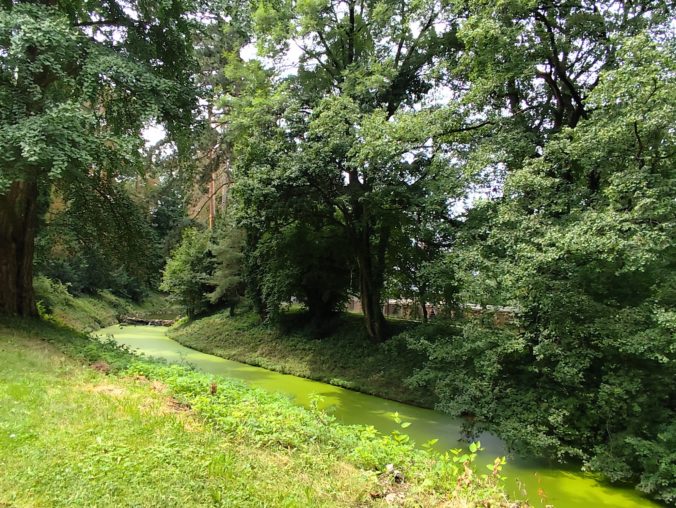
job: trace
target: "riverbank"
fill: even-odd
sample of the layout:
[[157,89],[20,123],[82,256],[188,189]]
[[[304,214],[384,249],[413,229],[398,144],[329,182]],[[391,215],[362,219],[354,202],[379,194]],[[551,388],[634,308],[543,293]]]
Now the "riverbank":
[[208,506],[471,506],[473,502],[488,502],[492,506],[508,506],[497,472],[482,476],[469,472],[462,465],[469,457],[441,457],[417,450],[393,436],[374,435],[367,427],[339,425],[327,414],[294,406],[283,396],[254,389],[236,381],[139,359],[123,350],[47,322],[0,320],[0,348],[3,360],[0,370],[0,404],[11,409],[0,414],[0,504],[32,506]]
[[[432,408],[436,400],[431,390],[406,386],[403,381],[422,365],[423,357],[407,348],[404,343],[396,338],[380,345],[369,341],[365,335],[362,317],[354,314],[345,314],[334,318],[329,335],[323,337],[309,325],[304,325],[298,315],[290,314],[280,326],[272,326],[260,323],[258,316],[251,312],[241,312],[231,317],[228,312],[221,312],[192,321],[182,322],[169,329],[168,333],[171,338],[190,348],[231,360],[262,367],[274,371],[319,381],[385,398],[418,406]],[[401,332],[412,325],[408,321],[393,321],[391,325]]]
[[[190,322],[185,322],[169,330],[170,337],[187,347],[220,357],[327,383],[414,405],[431,407],[434,399],[425,388],[414,389],[403,386],[403,380],[409,377],[422,362],[406,345],[402,337],[395,337],[385,344],[373,344],[364,337],[360,316],[346,315],[335,322],[330,335],[318,339],[310,330],[287,323],[279,328],[261,324],[255,315],[243,313],[233,317],[220,313]],[[577,501],[578,494],[568,492],[558,484],[563,473],[558,471],[555,477],[557,499],[565,501],[565,506],[586,507],[592,497],[597,506],[652,506],[647,499],[643,500],[635,493],[626,492],[615,500],[609,500],[621,490],[607,489],[602,480],[594,488],[577,477],[580,484],[575,488],[585,495]],[[438,322],[416,330],[424,334],[427,329],[443,323]],[[667,471],[671,464],[667,461],[655,466]],[[572,471],[580,471],[581,465],[570,465]],[[398,322],[401,328],[406,329],[406,322]],[[421,443],[426,438],[419,436],[415,438]],[[534,490],[541,491],[537,485]]]
[[[370,425],[382,435],[407,440],[404,434],[424,448],[436,441],[432,449],[442,451],[467,447],[466,443],[460,441],[462,434],[462,423],[459,419],[427,409],[412,406],[303,378],[278,373],[192,350],[168,338],[164,327],[115,325],[97,332],[98,337],[111,337],[115,342],[152,357],[157,357],[173,364],[187,364],[199,371],[242,381],[249,386],[269,392],[281,394],[296,405],[314,410],[323,409],[343,424]],[[505,490],[516,499],[527,499],[535,506],[553,505],[559,508],[637,508],[658,507],[631,489],[613,487],[601,481],[601,477],[542,462],[512,457],[504,468]],[[477,459],[479,471],[492,464],[492,459],[505,455],[504,444],[495,436],[484,434],[479,437],[484,450]]]
[[34,281],[36,300],[43,315],[48,315],[53,319],[73,329],[84,332],[88,332],[117,323],[122,316],[151,317],[155,319],[176,319],[183,310],[169,303],[165,297],[156,293],[149,294],[140,302],[136,302],[117,296],[106,290],[102,290],[95,294],[74,296],[69,293],[67,287],[57,281],[51,280],[43,276],[37,276]]

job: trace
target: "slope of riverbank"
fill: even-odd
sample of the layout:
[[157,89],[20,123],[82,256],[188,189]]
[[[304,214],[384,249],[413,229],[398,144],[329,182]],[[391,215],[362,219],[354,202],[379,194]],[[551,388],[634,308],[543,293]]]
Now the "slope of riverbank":
[[109,291],[103,290],[93,295],[71,295],[63,284],[49,279],[43,276],[37,276],[34,282],[36,300],[43,314],[47,314],[61,323],[79,331],[93,331],[117,323],[121,316],[147,316],[157,319],[161,318],[174,319],[181,313],[181,309],[169,303],[166,298],[158,294],[148,294],[142,302],[136,302],[116,296]]
[[[189,365],[202,372],[240,380],[253,387],[285,396],[295,404],[310,409],[323,408],[343,424],[371,425],[383,435],[390,436],[393,432],[402,433],[402,421],[406,427],[403,432],[423,448],[435,440],[434,450],[442,451],[467,446],[461,442],[462,422],[456,418],[424,408],[420,408],[307,379],[279,373],[189,349],[166,336],[166,327],[114,325],[96,332],[98,337],[109,337],[117,343],[146,355],[182,365]],[[505,486],[509,494],[517,498],[526,498],[536,506],[551,505],[562,508],[636,508],[659,507],[630,489],[610,486],[597,475],[583,473],[572,468],[524,458],[511,457],[503,471],[507,478]],[[505,455],[504,444],[495,436],[484,434],[479,437],[484,450],[478,460],[479,471],[490,464],[493,458]]]
[[[440,457],[416,450],[392,436],[375,436],[369,428],[338,425],[326,414],[293,406],[285,397],[250,388],[235,381],[139,359],[112,346],[42,321],[0,321],[0,406],[11,409],[0,414],[0,505],[21,506],[262,506],[470,506],[473,501],[488,502],[492,506],[508,506],[496,473],[480,476],[461,466],[468,457]],[[387,464],[394,464],[399,473],[388,472]]]
[[[171,328],[168,333],[171,338],[186,346],[199,351],[279,372],[307,378],[422,407],[433,407],[436,398],[430,390],[405,386],[403,381],[422,365],[422,357],[407,348],[397,337],[383,344],[373,343],[366,338],[361,316],[346,314],[334,318],[330,334],[320,338],[319,333],[310,326],[302,326],[298,315],[290,314],[281,326],[275,327],[260,323],[259,317],[249,311],[231,317],[226,311],[192,321],[180,323]],[[392,327],[403,330],[410,325],[407,321],[391,322]]]

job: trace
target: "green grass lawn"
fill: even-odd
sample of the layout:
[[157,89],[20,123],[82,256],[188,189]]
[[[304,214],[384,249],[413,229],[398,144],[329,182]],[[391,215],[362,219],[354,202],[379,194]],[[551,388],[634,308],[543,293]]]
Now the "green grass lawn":
[[107,376],[94,369],[81,366],[32,334],[1,329],[0,334],[0,464],[0,506],[275,506],[355,506],[365,501],[374,478],[345,463],[320,455],[249,445],[246,440],[216,431],[174,400],[158,382],[139,381],[129,377]]
[[[366,337],[361,315],[345,314],[337,317],[320,334],[310,326],[303,326],[301,315],[294,313],[287,315],[280,326],[261,325],[259,318],[251,312],[238,313],[235,317],[230,317],[226,311],[175,326],[169,330],[169,336],[184,345],[203,352],[284,373],[308,378],[423,407],[433,407],[436,400],[430,389],[405,387],[404,380],[412,375],[414,370],[422,366],[423,357],[409,349],[397,338],[382,344],[373,343]],[[402,331],[414,324],[403,321],[393,321],[389,324],[396,331]]]
[[[284,396],[253,389],[239,382],[139,359],[109,344],[104,344],[72,331],[39,321],[0,321],[0,506],[24,507],[55,506],[153,506],[302,507],[325,506],[474,506],[470,502],[489,499],[493,507],[508,506],[500,483],[491,475],[470,475],[458,459],[429,454],[388,436],[377,436],[371,428],[339,425],[324,413],[296,407]],[[403,471],[407,480],[400,484],[384,471],[391,462]]]

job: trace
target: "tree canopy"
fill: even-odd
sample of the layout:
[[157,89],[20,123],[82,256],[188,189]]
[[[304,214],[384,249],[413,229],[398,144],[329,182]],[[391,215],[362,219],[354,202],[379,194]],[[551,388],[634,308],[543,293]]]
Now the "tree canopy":
[[[52,276],[72,279],[74,292],[107,284],[94,268],[109,265],[125,295],[133,279],[156,288],[164,265],[162,288],[184,304],[190,317],[248,301],[263,320],[275,325],[292,302],[303,306],[311,323],[327,325],[352,297],[360,298],[366,336],[379,348],[396,333],[383,314],[385,299],[405,300],[420,310],[421,322],[394,340],[404,352],[425,357],[417,373],[406,382],[435,392],[440,410],[467,417],[468,427],[494,430],[519,452],[578,462],[615,480],[629,482],[667,503],[676,500],[674,458],[676,399],[674,175],[676,106],[674,17],[669,2],[422,0],[288,0],[222,1],[207,6],[182,0],[162,2],[5,2],[0,10],[0,312],[27,315],[35,313],[32,290],[34,240],[39,229],[37,269]],[[165,126],[168,138],[150,154],[141,133],[153,123]],[[189,202],[194,195],[210,206],[209,225],[200,224],[201,205]],[[137,175],[157,177],[145,189]],[[439,311],[432,321],[426,310],[432,303]]]
[[166,3],[70,2],[3,2],[0,12],[0,99],[3,105],[0,115],[0,284],[3,288],[0,307],[5,312],[29,315],[35,311],[32,293],[33,244],[41,214],[39,196],[49,197],[53,184],[61,190],[66,199],[96,199],[113,203],[116,194],[108,191],[124,177],[141,170],[142,130],[149,120],[156,119],[166,124],[179,146],[185,146],[196,98],[191,76],[193,71],[190,40],[193,22],[188,17],[194,6],[178,0]]

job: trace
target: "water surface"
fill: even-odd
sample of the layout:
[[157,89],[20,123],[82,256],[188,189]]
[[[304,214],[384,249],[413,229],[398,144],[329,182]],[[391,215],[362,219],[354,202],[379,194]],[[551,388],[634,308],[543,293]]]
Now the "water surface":
[[[393,413],[398,413],[403,421],[412,423],[405,431],[418,443],[439,438],[438,446],[446,449],[462,447],[460,420],[438,412],[392,401],[319,382],[283,374],[198,352],[186,347],[167,337],[165,327],[116,325],[98,331],[99,336],[112,336],[119,344],[124,344],[141,353],[178,363],[187,363],[204,372],[239,379],[255,387],[286,394],[297,404],[308,406],[317,395],[321,396],[320,405],[345,423],[371,425],[383,433],[402,429],[393,419]],[[599,481],[596,476],[508,456],[508,464],[505,470],[508,486],[514,498],[524,498],[521,487],[526,489],[528,500],[535,507],[551,504],[558,508],[621,508],[658,507],[661,506],[644,498],[632,489],[613,487]],[[479,456],[484,463],[492,462],[494,457],[506,454],[504,445],[496,436],[485,434],[479,437],[485,451]]]

